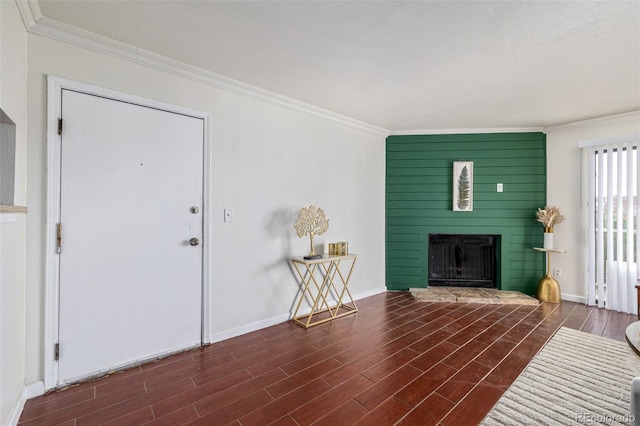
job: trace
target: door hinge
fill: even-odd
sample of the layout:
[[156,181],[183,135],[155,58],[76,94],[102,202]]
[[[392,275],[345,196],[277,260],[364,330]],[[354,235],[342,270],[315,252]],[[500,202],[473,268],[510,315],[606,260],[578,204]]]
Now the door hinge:
[[59,254],[61,253],[62,235],[62,226],[60,222],[58,225],[57,223],[57,236],[56,240],[57,248],[57,253]]
[[62,134],[63,126],[63,120],[64,119],[60,118],[58,120],[58,135],[60,135]]
[[59,343],[56,343],[54,347],[54,360],[58,361],[59,359],[60,351],[60,347]]

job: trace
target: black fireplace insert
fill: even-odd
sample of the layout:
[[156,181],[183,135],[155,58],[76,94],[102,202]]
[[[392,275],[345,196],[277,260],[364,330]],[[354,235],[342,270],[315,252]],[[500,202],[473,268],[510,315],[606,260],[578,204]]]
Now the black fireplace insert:
[[428,265],[429,272],[428,279],[428,286],[435,286],[496,288],[497,253],[496,246],[499,235],[429,234]]

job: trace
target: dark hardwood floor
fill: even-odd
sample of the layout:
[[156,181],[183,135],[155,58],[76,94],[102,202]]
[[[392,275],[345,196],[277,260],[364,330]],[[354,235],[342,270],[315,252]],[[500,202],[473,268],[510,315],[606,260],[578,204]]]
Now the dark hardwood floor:
[[307,329],[291,323],[284,323],[78,385],[27,401],[19,425],[129,425],[146,424],[169,425],[195,424],[212,425],[430,425],[472,425],[478,423],[557,329],[563,326],[623,341],[626,326],[638,318],[634,315],[617,313],[569,302],[536,306],[428,303],[415,302],[408,292],[389,292],[357,301],[359,313]]

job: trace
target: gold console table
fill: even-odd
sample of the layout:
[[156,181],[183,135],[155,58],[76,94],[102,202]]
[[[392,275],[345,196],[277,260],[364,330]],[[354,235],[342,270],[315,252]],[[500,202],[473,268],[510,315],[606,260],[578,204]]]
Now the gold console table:
[[[302,291],[294,312],[292,321],[306,328],[323,323],[337,318],[356,313],[358,310],[354,300],[348,288],[348,284],[357,259],[356,253],[346,255],[323,255],[322,258],[308,260],[301,257],[292,258],[291,261],[300,279]],[[309,302],[311,309],[309,313],[298,315],[304,300]],[[345,296],[348,296],[348,300],[345,304]]]
[[537,298],[542,302],[547,302],[556,304],[561,302],[561,290],[558,281],[553,278],[551,274],[551,253],[566,253],[566,250],[541,248],[533,247],[534,250],[547,253],[547,270],[546,275],[539,280],[537,291]]

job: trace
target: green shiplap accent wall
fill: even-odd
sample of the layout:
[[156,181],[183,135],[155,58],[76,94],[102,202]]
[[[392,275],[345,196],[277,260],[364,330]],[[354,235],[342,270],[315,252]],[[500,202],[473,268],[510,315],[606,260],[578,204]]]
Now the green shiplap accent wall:
[[[535,219],[536,210],[546,205],[546,134],[537,133],[522,133],[388,136],[386,146],[386,281],[388,290],[402,290],[428,286],[428,235],[433,233],[456,234],[486,234],[499,235],[498,258],[498,288],[504,290],[517,290],[534,296],[538,281],[544,274],[544,255],[531,249],[543,245],[543,228]],[[453,211],[453,161],[473,161],[473,212]],[[496,192],[496,183],[503,183],[504,193]]]

